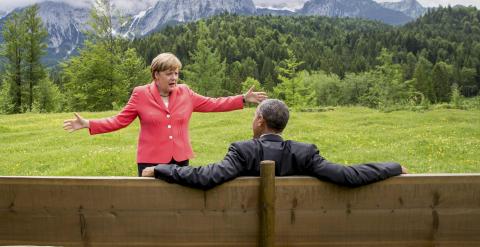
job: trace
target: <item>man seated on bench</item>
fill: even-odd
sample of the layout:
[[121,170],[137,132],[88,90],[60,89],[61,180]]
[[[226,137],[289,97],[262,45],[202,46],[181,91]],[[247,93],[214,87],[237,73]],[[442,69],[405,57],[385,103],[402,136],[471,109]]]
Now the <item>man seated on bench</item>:
[[281,176],[302,175],[313,176],[319,179],[337,184],[351,187],[364,185],[404,173],[406,173],[406,169],[398,163],[389,162],[385,163],[370,163],[351,166],[346,166],[330,162],[320,155],[316,145],[282,139],[281,134],[287,124],[289,117],[288,107],[281,101],[276,99],[267,99],[258,105],[252,124],[254,138],[250,140],[237,142],[231,144],[225,157],[222,161],[204,166],[196,167],[158,164],[157,166],[147,168],[143,171],[142,176],[149,177],[155,177],[169,182],[202,189],[208,189],[240,176],[259,176],[260,170],[260,162],[264,160],[275,160],[275,176]]

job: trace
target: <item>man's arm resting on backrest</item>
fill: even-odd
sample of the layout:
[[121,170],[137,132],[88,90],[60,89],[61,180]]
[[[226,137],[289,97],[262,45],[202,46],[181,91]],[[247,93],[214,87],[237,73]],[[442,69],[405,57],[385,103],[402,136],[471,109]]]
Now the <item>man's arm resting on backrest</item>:
[[392,162],[380,163],[370,163],[348,166],[333,163],[323,158],[319,153],[315,146],[315,152],[311,160],[311,163],[307,165],[307,171],[312,175],[322,180],[325,180],[336,184],[353,187],[364,185],[389,178],[390,177],[406,173],[406,169],[401,166],[400,164]]
[[171,165],[159,165],[155,167],[154,172],[155,177],[171,183],[176,183],[187,186],[206,190],[230,180],[231,180],[241,175],[245,161],[243,157],[238,153],[235,146],[231,145],[224,159],[220,162],[198,167]]

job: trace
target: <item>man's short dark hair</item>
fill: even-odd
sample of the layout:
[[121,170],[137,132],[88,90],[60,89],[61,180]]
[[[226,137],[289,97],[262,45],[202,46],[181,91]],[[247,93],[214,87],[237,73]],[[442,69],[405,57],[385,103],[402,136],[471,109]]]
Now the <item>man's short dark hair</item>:
[[289,116],[289,111],[287,105],[283,101],[276,99],[269,99],[262,101],[259,105],[257,109],[257,114],[263,117],[266,123],[267,127],[268,127],[281,133],[286,126],[288,122]]

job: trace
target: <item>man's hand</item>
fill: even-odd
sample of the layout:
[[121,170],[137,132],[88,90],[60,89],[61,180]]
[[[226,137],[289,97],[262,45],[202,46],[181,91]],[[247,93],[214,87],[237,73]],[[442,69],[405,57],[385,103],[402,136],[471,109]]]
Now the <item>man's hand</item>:
[[402,174],[408,174],[408,171],[406,167],[402,166],[401,165],[401,170]]
[[154,177],[154,168],[155,168],[153,165],[152,167],[148,167],[143,170],[142,173],[142,177]]
[[253,92],[254,86],[253,86],[243,95],[246,102],[252,103],[256,103],[257,104],[268,98],[267,94],[264,92]]
[[85,119],[78,114],[79,113],[74,113],[74,114],[76,118],[74,119],[65,120],[63,126],[64,130],[71,132],[72,132],[79,129],[85,128],[89,128],[89,120]]

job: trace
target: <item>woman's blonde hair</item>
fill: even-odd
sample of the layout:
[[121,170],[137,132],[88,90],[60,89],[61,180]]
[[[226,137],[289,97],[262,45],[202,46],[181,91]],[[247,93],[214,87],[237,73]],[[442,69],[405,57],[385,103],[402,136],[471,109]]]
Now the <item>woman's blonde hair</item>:
[[151,67],[151,71],[152,79],[155,79],[155,72],[159,72],[180,69],[182,68],[182,65],[180,61],[176,56],[171,53],[161,53],[152,60]]

